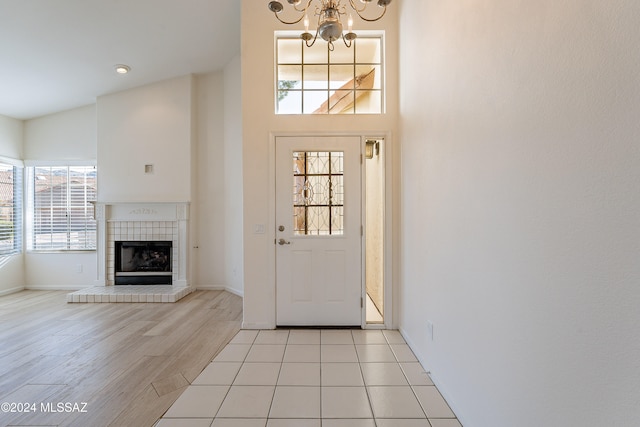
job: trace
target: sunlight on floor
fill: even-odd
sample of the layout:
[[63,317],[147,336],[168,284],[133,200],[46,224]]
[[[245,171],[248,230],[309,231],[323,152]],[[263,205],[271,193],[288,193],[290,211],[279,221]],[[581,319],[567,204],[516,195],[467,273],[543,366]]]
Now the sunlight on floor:
[[383,317],[367,293],[366,304],[366,323],[383,323]]

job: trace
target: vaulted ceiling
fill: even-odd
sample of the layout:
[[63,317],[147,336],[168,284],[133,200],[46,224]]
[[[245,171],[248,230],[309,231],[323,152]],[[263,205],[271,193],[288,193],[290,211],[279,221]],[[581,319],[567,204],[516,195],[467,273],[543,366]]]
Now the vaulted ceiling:
[[[93,103],[97,96],[183,75],[205,73],[220,69],[240,51],[240,0],[0,0],[0,114],[24,120]],[[127,64],[132,70],[126,75],[116,74],[115,64]]]

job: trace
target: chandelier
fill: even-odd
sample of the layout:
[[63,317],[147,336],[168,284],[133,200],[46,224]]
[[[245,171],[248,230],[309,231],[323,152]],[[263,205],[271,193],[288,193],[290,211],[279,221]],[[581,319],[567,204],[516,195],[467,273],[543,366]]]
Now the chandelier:
[[[292,21],[283,20],[279,15],[284,9],[283,5],[277,0],[271,0],[268,5],[269,10],[273,12],[277,19],[281,22],[288,25],[296,24],[303,21],[305,30],[300,36],[308,47],[313,46],[319,36],[328,43],[329,51],[334,49],[333,42],[341,38],[347,47],[351,47],[353,40],[358,36],[352,31],[353,19],[350,13],[347,22],[347,33],[343,32],[342,18],[347,14],[347,7],[341,4],[343,0],[317,0],[319,4],[315,6],[314,16],[317,16],[318,24],[314,35],[309,32],[309,22],[308,11],[315,0],[285,0],[294,10],[299,15]],[[377,0],[377,5],[381,8],[376,17],[370,17],[365,11],[373,0],[359,0],[361,5],[356,4],[356,0],[347,0],[352,10],[363,20],[369,22],[377,21],[385,15],[387,6],[393,0]],[[307,6],[300,6],[305,1]]]

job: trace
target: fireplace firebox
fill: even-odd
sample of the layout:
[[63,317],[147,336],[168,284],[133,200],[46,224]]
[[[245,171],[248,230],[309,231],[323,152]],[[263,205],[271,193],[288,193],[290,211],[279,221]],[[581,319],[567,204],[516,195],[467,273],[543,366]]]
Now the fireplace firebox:
[[115,241],[115,285],[172,285],[172,241]]

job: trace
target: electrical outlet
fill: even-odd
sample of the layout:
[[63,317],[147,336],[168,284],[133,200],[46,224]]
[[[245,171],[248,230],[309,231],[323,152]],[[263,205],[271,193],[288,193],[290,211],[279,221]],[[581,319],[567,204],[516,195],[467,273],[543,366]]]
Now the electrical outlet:
[[431,321],[427,321],[427,329],[428,337],[430,341],[433,341],[434,339],[433,323]]
[[81,264],[77,264],[76,269],[76,273],[78,273],[78,274],[83,272],[83,265]]

